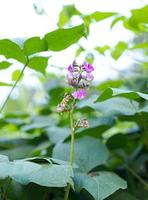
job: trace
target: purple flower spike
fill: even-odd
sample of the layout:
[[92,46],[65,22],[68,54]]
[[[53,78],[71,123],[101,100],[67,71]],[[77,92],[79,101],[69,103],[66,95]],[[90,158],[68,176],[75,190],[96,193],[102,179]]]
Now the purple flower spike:
[[84,62],[83,66],[83,70],[87,72],[88,73],[92,73],[90,72],[94,71],[94,68],[91,64]]
[[87,94],[85,89],[82,89],[78,90],[72,93],[72,96],[76,99],[77,99],[81,100],[85,98]]
[[74,72],[74,66],[73,65],[69,65],[68,70],[70,72]]

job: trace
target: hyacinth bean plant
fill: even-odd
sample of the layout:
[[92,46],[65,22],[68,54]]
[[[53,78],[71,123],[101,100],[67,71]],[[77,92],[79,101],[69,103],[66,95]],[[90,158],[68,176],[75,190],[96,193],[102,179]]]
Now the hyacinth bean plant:
[[[65,94],[63,99],[59,105],[57,107],[57,112],[69,112],[70,121],[71,133],[71,137],[70,154],[70,158],[69,162],[71,166],[73,166],[74,160],[74,139],[77,129],[81,127],[85,128],[89,127],[89,123],[87,119],[84,118],[82,119],[75,120],[74,117],[74,112],[76,105],[76,101],[84,99],[87,95],[87,90],[89,87],[91,82],[94,78],[94,76],[92,74],[93,70],[94,72],[94,67],[90,64],[85,62],[81,65],[78,65],[75,60],[68,68],[68,75],[67,73],[68,84],[72,87],[74,91],[71,93],[67,93]],[[70,187],[71,187],[69,183],[65,189],[65,193],[64,200],[67,200],[69,195]]]

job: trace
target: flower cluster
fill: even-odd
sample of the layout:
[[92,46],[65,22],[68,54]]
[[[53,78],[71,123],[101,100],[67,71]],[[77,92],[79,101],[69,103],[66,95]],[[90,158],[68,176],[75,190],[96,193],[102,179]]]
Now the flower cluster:
[[[64,97],[57,107],[57,112],[61,113],[62,112],[66,112],[70,110],[71,108],[71,104],[74,99],[76,99],[80,100],[86,97],[87,95],[87,89],[90,85],[90,83],[93,79],[92,71],[94,71],[94,67],[90,64],[85,62],[81,65],[78,65],[74,60],[73,64],[70,65],[69,64],[67,77],[69,85],[73,87],[75,90],[72,94],[70,93],[65,93]],[[81,119],[77,125],[77,127],[88,127],[88,125],[87,120],[84,120],[84,118],[81,122]]]
[[78,65],[74,60],[73,64],[70,65],[69,64],[67,77],[69,85],[70,85],[77,90],[71,94],[75,99],[79,99],[80,100],[86,97],[87,93],[86,90],[89,86],[91,81],[95,78],[94,77],[92,74],[92,71],[94,71],[94,67],[90,64],[85,62],[81,65]]
[[82,128],[80,127],[84,128],[88,128],[89,127],[89,123],[87,119],[79,119],[75,124],[75,128]]
[[69,111],[70,109],[68,104],[71,99],[72,101],[72,97],[73,98],[71,94],[67,93],[65,93],[64,97],[60,103],[58,104],[57,108],[57,112],[61,113],[59,112]]

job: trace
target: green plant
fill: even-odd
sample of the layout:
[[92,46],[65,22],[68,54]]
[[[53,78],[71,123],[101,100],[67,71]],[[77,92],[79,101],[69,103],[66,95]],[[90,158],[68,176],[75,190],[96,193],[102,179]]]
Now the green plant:
[[[15,69],[12,75],[12,83],[6,83],[0,82],[0,86],[12,87],[0,109],[1,113],[0,124],[0,199],[5,200],[30,200],[34,199],[39,200],[43,199],[58,200],[65,198],[65,200],[69,199],[106,200],[126,199],[137,200],[147,200],[148,192],[148,152],[148,114],[147,73],[147,54],[148,50],[147,39],[147,26],[148,22],[147,13],[148,6],[138,9],[131,10],[131,17],[122,16],[118,13],[97,11],[86,15],[77,10],[74,5],[68,5],[60,12],[58,25],[61,27],[56,30],[48,33],[42,38],[38,37],[27,38],[23,43],[23,46],[17,44],[13,41],[6,39],[0,40],[0,54],[6,57],[0,64],[0,70],[6,70],[11,67],[13,61],[8,58],[16,60],[22,66],[21,70]],[[90,85],[90,81],[94,78],[91,73],[93,69],[92,64],[83,63],[81,66],[74,63],[68,67],[68,83],[72,89],[64,83],[64,77],[59,74],[48,74],[46,70],[47,66],[50,65],[50,56],[46,57],[40,54],[41,52],[60,51],[78,42],[76,52],[76,58],[83,54],[87,62],[93,63],[99,54],[103,59],[108,59],[108,56],[117,62],[125,54],[130,54],[133,61],[133,68],[123,71],[119,69],[117,71],[119,75],[116,79],[108,80],[103,82]],[[105,44],[102,46],[95,45],[89,53],[83,46],[79,40],[84,37],[89,39],[90,28],[91,24],[108,18],[112,17],[111,30],[119,21],[123,23],[123,27],[131,31],[135,34],[134,39],[128,42],[122,41],[118,42],[113,48]],[[24,71],[28,68],[32,69],[36,71],[35,75],[43,89],[41,90],[37,87],[33,88],[23,85],[17,87],[23,77]],[[76,15],[85,23],[71,28],[66,27],[72,24],[72,16]],[[140,49],[141,61],[133,54]],[[12,98],[14,89],[18,89],[18,97]],[[61,67],[56,66],[60,72]],[[70,128],[68,125],[70,121]]]

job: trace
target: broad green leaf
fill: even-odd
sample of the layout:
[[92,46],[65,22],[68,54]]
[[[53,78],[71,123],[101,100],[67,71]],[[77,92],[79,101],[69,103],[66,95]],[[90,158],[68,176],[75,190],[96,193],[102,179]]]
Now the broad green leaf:
[[19,77],[22,71],[18,69],[14,71],[13,70],[12,77],[12,81],[16,81]]
[[135,115],[140,110],[139,107],[139,103],[133,100],[132,101],[128,99],[121,97],[117,97],[115,98],[109,99],[103,102],[101,102],[97,103],[96,108],[96,112],[97,110],[100,114],[100,111],[103,115],[105,114],[107,114],[105,115],[110,114],[110,116],[115,117],[115,116],[126,115],[124,116],[131,115]]
[[47,135],[49,139],[50,142],[54,144],[55,144],[60,141],[62,140],[62,141],[67,138],[70,134],[70,129],[65,127],[50,127],[46,129],[45,129],[47,133]]
[[35,129],[47,128],[47,127],[51,126],[56,125],[57,121],[53,119],[48,116],[37,116],[39,117],[35,117],[30,123],[25,125],[21,127],[21,130],[24,132],[29,131]]
[[117,14],[118,13],[110,12],[101,12],[97,11],[95,12],[90,15],[89,15],[91,19],[95,20],[97,22],[105,19]]
[[120,57],[127,48],[129,46],[124,42],[121,41],[119,42],[118,43],[115,47],[111,53],[112,57],[116,60]]
[[88,34],[89,32],[89,25],[92,24],[90,23],[94,21],[97,22],[101,21],[105,19],[113,16],[117,14],[118,13],[108,12],[103,12],[97,11],[95,12],[91,13],[93,14],[88,15],[84,15],[83,17],[84,23],[86,27],[87,31]]
[[27,39],[24,43],[24,51],[26,55],[30,55],[36,53],[46,51],[48,50],[48,47],[46,41],[44,39],[40,39],[40,37],[34,37]]
[[144,24],[148,24],[148,14],[147,16],[148,10],[148,5],[145,6],[139,9],[134,9],[131,11],[132,13],[131,17],[127,20],[127,22],[129,25],[130,26],[135,30],[138,31],[136,30],[140,30],[140,25],[144,23]]
[[48,65],[48,57],[43,57],[39,56],[37,57],[33,57],[29,60],[28,65],[29,68],[33,69],[42,73],[45,74],[46,69]]
[[6,39],[2,39],[4,40],[0,40],[0,55],[4,55],[7,58],[12,58],[17,60],[25,64],[27,61],[27,59],[20,47],[15,43],[10,40]]
[[63,8],[59,15],[59,19],[58,24],[59,27],[62,27],[67,24],[70,20],[72,16],[77,15],[81,15],[81,14],[75,7],[75,5],[65,5],[67,6],[63,6]]
[[104,199],[112,194],[116,191],[120,189],[126,189],[127,185],[126,182],[117,175],[115,173],[109,172],[92,172],[92,174],[86,175],[88,174],[80,173],[76,173],[74,177],[74,179],[75,187],[77,191],[81,191],[83,189],[87,190],[93,197],[96,200],[104,200]]
[[0,164],[1,162],[0,169],[0,179],[4,179],[9,176],[10,177],[17,182],[18,182],[25,185],[31,183],[35,183],[43,186],[52,187],[63,187],[67,185],[67,183],[72,183],[73,172],[71,166],[67,165],[50,164],[50,163],[39,164],[37,163],[24,160],[16,160],[12,162],[8,161],[8,157],[0,155]]
[[[99,99],[99,104],[94,102],[98,102],[98,98],[96,101],[97,96],[96,98],[97,95],[94,95],[88,99],[84,101],[79,103],[78,106],[79,109],[83,109],[85,107],[89,107],[95,110],[95,111],[103,114],[103,116],[98,116],[98,120],[102,118],[104,118],[104,122],[108,119],[107,115],[109,115],[110,119],[114,118],[116,116],[121,114],[122,115],[133,115],[140,111],[139,107],[139,103],[133,100],[133,101],[124,97],[119,97],[113,98],[108,96],[107,95],[105,100],[103,95],[103,100],[100,94],[101,99]],[[97,120],[96,121],[95,119],[96,123],[98,123]],[[103,121],[102,123],[104,124]],[[95,124],[94,122],[93,124]]]
[[[86,137],[76,138],[75,141],[74,157],[76,165],[78,165],[80,170],[84,172],[88,172],[92,169],[97,166],[105,163],[108,158],[109,153],[105,145],[101,143],[101,141],[100,140],[89,136],[84,136]],[[69,141],[64,143],[59,143],[54,147],[53,152],[53,157],[62,160],[67,161],[69,160],[70,150],[70,143]]]
[[139,98],[146,100],[148,100],[148,94],[146,94],[139,92],[132,91],[128,90],[124,90],[116,88],[110,88],[106,89],[97,99],[96,102],[99,102],[104,101],[113,97],[124,97],[128,99],[134,99],[132,100],[141,99]]
[[30,145],[19,145],[21,146],[11,148],[4,150],[0,150],[0,154],[4,155],[9,157],[10,160],[19,159],[21,159],[29,155],[30,155],[31,151],[32,151],[34,146]]
[[11,63],[7,61],[3,61],[1,62],[0,63],[0,70],[9,68],[11,65]]
[[45,35],[45,38],[48,44],[48,49],[54,51],[59,51],[64,49],[77,42],[81,37],[86,36],[85,29],[85,28],[84,24],[78,26],[66,29],[62,29],[62,28],[56,30]]
[[106,89],[110,87],[117,88],[118,88],[124,85],[125,81],[126,80],[120,79],[116,79],[118,80],[108,80],[101,83],[96,87],[100,90],[101,90],[101,91]]

